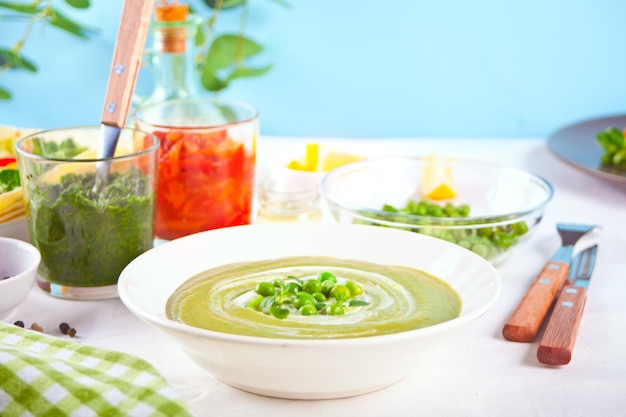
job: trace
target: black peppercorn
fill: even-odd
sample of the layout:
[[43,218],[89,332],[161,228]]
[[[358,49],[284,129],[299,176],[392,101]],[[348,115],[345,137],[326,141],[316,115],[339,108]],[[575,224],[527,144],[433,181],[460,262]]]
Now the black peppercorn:
[[70,328],[69,324],[65,322],[61,322],[59,326],[60,331],[64,334],[68,334],[68,331]]

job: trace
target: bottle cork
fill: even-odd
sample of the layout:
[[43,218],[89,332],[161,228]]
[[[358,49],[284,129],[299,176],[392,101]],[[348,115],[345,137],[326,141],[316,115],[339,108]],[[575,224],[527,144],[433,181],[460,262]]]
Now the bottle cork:
[[171,4],[163,0],[163,3],[155,8],[155,21],[162,37],[161,42],[161,48],[162,52],[171,53],[181,53],[185,52],[186,46],[187,32],[185,27],[181,26],[176,26],[175,22],[185,22],[188,16],[189,6],[184,3],[179,3],[175,0]]

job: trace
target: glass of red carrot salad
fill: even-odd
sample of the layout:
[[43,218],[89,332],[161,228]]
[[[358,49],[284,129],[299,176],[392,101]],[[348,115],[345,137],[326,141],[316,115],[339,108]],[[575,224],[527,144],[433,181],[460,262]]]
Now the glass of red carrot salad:
[[244,103],[202,98],[189,98],[168,100],[139,107],[134,114],[134,122],[137,127],[158,136],[160,143],[155,221],[155,234],[157,238],[168,240],[207,230],[250,223],[254,188],[254,176],[256,153],[256,138],[258,134],[258,112],[254,107]]

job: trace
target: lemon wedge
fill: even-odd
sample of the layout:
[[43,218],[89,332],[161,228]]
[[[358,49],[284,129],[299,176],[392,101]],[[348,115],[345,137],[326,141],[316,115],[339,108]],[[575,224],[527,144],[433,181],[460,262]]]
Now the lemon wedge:
[[306,154],[301,158],[292,160],[287,164],[287,168],[297,170],[316,172],[326,172],[348,163],[364,159],[362,156],[345,152],[335,150],[325,146],[314,143],[308,143],[306,146]]
[[423,168],[419,189],[422,196],[431,200],[446,200],[454,198],[457,194],[457,190],[452,178],[450,166],[446,166],[444,160],[438,155],[431,155],[426,159],[426,163]]
[[321,159],[321,171],[329,171],[346,164],[364,159],[362,156],[348,153],[330,150]]
[[317,171],[317,169],[319,158],[319,145],[315,143],[308,143],[306,146],[306,152],[303,158],[293,160],[288,163],[287,168],[296,170],[309,171]]

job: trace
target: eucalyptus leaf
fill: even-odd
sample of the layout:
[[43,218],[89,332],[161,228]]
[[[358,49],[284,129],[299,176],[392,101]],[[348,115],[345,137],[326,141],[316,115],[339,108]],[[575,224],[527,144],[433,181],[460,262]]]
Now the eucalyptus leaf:
[[226,78],[227,81],[231,81],[240,78],[259,76],[263,75],[272,69],[272,65],[268,65],[263,67],[258,68],[244,67],[238,67],[233,70]]
[[212,68],[204,66],[201,73],[201,81],[202,85],[207,91],[214,92],[220,91],[228,87],[229,83],[221,79],[217,76],[216,71]]
[[12,97],[10,91],[0,86],[0,100],[10,100]]
[[39,10],[36,3],[24,4],[18,4],[10,2],[0,1],[0,8],[2,8],[15,11],[26,14],[36,14]]
[[200,46],[204,45],[207,39],[207,35],[205,30],[203,26],[199,26],[195,36],[195,44],[196,46]]
[[53,9],[50,14],[48,23],[60,29],[77,36],[81,38],[87,38],[89,32],[87,28],[62,14],[57,9]]
[[[89,33],[94,31],[84,26],[60,12],[52,6],[52,1],[42,1],[38,0],[28,1],[22,0],[18,2],[0,0],[0,8],[28,16],[28,22],[24,33],[17,43],[10,49],[6,49],[0,48],[0,65],[2,69],[15,70],[24,70],[32,72],[37,72],[37,67],[34,62],[19,54],[30,35],[32,24],[41,21],[66,32],[81,38],[87,38]],[[79,9],[84,9],[90,7],[91,0],[65,0],[65,3],[72,7]],[[0,100],[8,100],[12,98],[11,92],[5,88],[0,87]]]
[[0,48],[0,62],[2,66],[7,66],[14,69],[22,69],[31,72],[37,72],[37,68],[35,64],[18,53],[12,50]]
[[215,69],[224,69],[234,65],[238,62],[244,59],[255,55],[263,51],[262,46],[256,42],[244,36],[229,34],[218,36],[212,43],[206,57],[204,65],[209,66]]
[[286,1],[282,0],[268,0],[286,8],[291,8],[291,4]]
[[[47,20],[51,25],[80,37],[87,38],[88,31],[84,26],[69,18],[64,15],[55,8],[51,8]],[[40,14],[43,9],[38,6],[38,2],[33,2],[29,4],[18,4],[4,1],[0,1],[0,8],[11,10],[21,13],[34,16]],[[88,8],[90,0],[65,0],[69,4],[74,3],[82,5],[85,4]]]
[[227,9],[236,7],[241,5],[245,3],[246,0],[204,0],[204,1],[210,8],[215,9],[217,8],[222,9]]
[[351,307],[360,306],[365,306],[369,305],[369,303],[365,301],[361,300],[352,300],[349,302],[349,306]]
[[90,0],[65,0],[66,3],[71,6],[78,9],[85,9],[90,7]]

